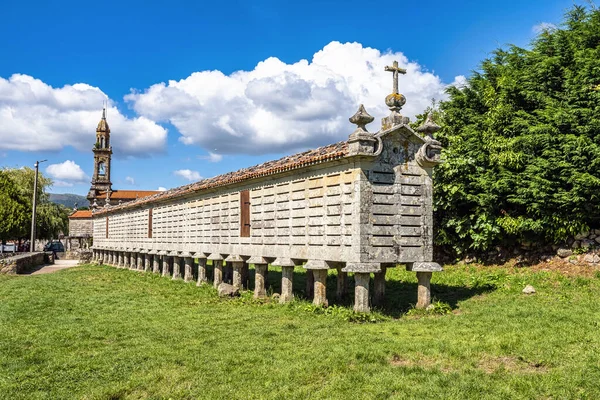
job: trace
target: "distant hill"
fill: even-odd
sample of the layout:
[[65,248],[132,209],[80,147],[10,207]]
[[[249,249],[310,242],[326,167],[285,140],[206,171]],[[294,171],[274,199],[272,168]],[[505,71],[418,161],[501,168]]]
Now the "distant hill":
[[86,207],[90,205],[86,197],[74,194],[61,194],[49,193],[49,200],[54,203],[61,204],[69,208],[73,208],[77,202],[78,207]]

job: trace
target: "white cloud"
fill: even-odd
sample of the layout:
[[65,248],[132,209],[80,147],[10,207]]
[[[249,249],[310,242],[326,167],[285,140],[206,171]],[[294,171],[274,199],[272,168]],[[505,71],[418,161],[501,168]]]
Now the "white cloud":
[[557,26],[554,24],[546,22],[542,22],[538,24],[537,24],[532,27],[532,32],[536,34],[539,34],[545,31],[551,31],[557,29]]
[[188,145],[195,144],[222,154],[240,153],[257,154],[314,147],[347,138],[354,128],[348,121],[362,102],[376,121],[368,128],[372,131],[379,130],[381,118],[390,113],[384,103],[385,96],[392,92],[392,75],[383,69],[395,60],[408,72],[399,78],[400,91],[408,98],[402,113],[411,117],[423,111],[433,99],[441,100],[447,97],[444,91],[446,86],[441,79],[401,53],[384,52],[355,43],[332,42],[315,54],[311,61],[303,60],[289,65],[273,57],[258,63],[252,71],[238,71],[226,76],[219,71],[206,71],[196,72],[182,80],[156,84],[141,92],[134,91],[124,98],[139,115],[153,120],[170,122],[180,131],[180,142]]
[[73,183],[71,183],[64,181],[58,180],[54,180],[53,183],[53,187],[72,187],[74,186]]
[[196,181],[202,179],[201,175],[197,171],[193,171],[188,169],[181,169],[183,170],[178,170],[174,171],[174,174],[190,181]]
[[84,172],[78,164],[71,160],[67,160],[62,163],[48,165],[46,171],[51,178],[58,180],[55,185],[60,187],[63,182],[59,183],[59,181],[85,182],[91,180]]
[[450,86],[454,86],[459,89],[461,89],[469,86],[469,84],[466,77],[463,75],[458,75],[460,76],[456,76],[454,80],[450,85]]
[[[7,79],[0,77],[0,149],[27,151],[57,151],[69,145],[81,151],[90,151],[95,140],[95,130],[101,116],[101,105],[107,96],[98,88],[82,83],[55,88],[28,75],[16,74]],[[162,151],[166,143],[167,130],[144,116],[128,119],[109,103],[108,116],[107,120],[111,129],[111,140],[116,154],[146,156],[148,153]]]
[[165,187],[159,186],[157,190],[158,191],[166,191],[167,189]]
[[125,179],[126,182],[132,185],[135,185],[135,181],[133,177],[127,176]]
[[205,160],[207,160],[211,162],[219,162],[222,160],[223,156],[220,154],[209,152],[209,154],[205,156],[198,156],[198,159]]

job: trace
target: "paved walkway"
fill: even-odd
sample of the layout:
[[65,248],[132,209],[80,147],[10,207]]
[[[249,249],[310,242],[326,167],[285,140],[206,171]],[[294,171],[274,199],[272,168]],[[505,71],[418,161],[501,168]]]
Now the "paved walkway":
[[52,273],[60,270],[77,266],[79,260],[64,260],[60,259],[55,261],[55,264],[46,264],[38,267],[22,275],[34,275]]

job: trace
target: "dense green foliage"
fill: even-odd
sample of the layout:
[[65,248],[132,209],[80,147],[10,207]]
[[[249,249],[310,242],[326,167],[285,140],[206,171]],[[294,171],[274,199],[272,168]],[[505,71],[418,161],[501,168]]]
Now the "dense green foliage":
[[[452,265],[433,277],[434,296],[453,307],[453,313],[436,316],[406,316],[377,323],[347,323],[343,314],[319,312],[308,302],[300,299],[284,307],[276,302],[254,301],[248,292],[239,299],[218,299],[216,290],[128,270],[87,265],[47,275],[0,277],[0,399],[382,399],[596,399],[600,397],[600,338],[598,334],[600,277],[565,277],[555,273],[497,267],[491,270]],[[396,268],[388,270],[388,304],[407,311],[416,294],[415,274]],[[532,283],[538,292],[530,297],[520,293],[526,283]],[[272,284],[279,285],[281,274],[273,268],[269,277]],[[295,287],[303,287],[303,270],[296,270]]]
[[513,46],[506,50],[499,49],[483,63],[480,70],[469,77],[467,86],[449,88],[450,99],[440,104],[437,111],[438,123],[443,127],[436,137],[445,145],[445,164],[437,168],[435,193],[436,243],[452,248],[458,254],[470,251],[484,251],[498,245],[506,246],[527,242],[556,243],[591,227],[600,228],[600,11],[576,6],[567,13],[563,27],[541,31],[528,50]]
[[[29,239],[31,234],[31,224],[32,204],[35,170],[27,168],[0,170],[0,222],[0,240]],[[49,196],[46,189],[52,184],[52,180],[44,176],[39,172],[38,180],[36,230],[36,237],[40,239],[48,239],[57,238],[60,233],[68,233],[68,217],[70,210],[63,206],[49,202]]]

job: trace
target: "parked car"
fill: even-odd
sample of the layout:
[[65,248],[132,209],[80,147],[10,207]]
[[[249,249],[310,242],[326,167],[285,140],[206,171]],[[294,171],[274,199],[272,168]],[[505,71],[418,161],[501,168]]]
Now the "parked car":
[[17,248],[15,243],[7,243],[3,245],[0,244],[2,252],[16,252]]
[[47,243],[44,247],[44,251],[60,252],[64,252],[64,245],[59,241],[52,241]]

